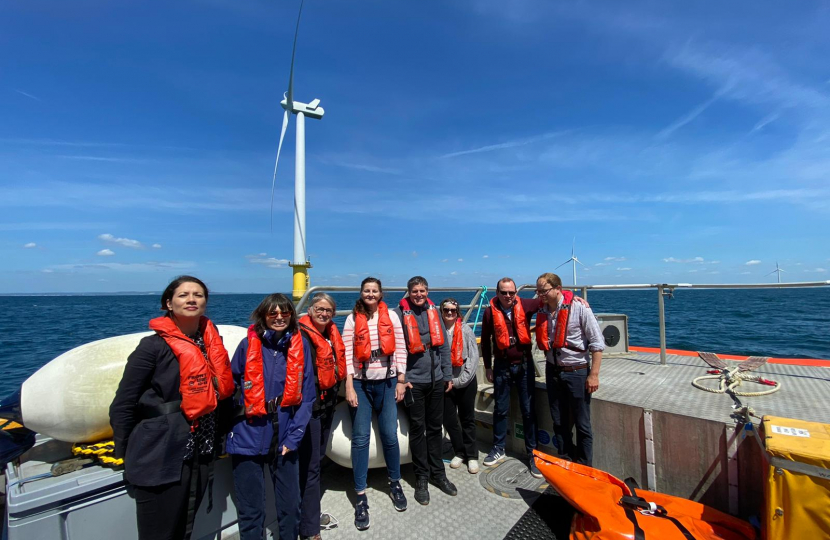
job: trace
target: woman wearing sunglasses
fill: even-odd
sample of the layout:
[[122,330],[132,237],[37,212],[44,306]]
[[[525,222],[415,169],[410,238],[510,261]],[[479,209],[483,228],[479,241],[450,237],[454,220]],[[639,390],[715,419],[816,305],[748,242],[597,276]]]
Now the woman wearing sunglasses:
[[453,374],[452,389],[445,395],[443,423],[450,437],[455,455],[450,464],[450,468],[457,469],[466,461],[469,474],[479,473],[478,454],[476,440],[475,409],[475,399],[477,391],[477,381],[476,374],[479,358],[478,347],[474,333],[468,325],[462,323],[457,300],[448,297],[440,303],[442,318],[451,347],[452,370]]
[[301,334],[293,304],[284,294],[271,294],[265,298],[253,312],[247,338],[240,343],[231,362],[233,377],[243,396],[237,404],[245,413],[240,412],[226,441],[226,453],[231,454],[240,540],[262,540],[265,514],[264,465],[269,465],[275,496],[280,540],[295,540],[299,533],[301,496],[299,474],[299,447],[310,420],[314,403],[317,398],[311,349],[308,339]]
[[337,327],[332,319],[336,312],[336,302],[330,295],[320,292],[313,296],[307,314],[299,318],[299,326],[310,340],[315,369],[315,382],[317,398],[314,403],[309,424],[300,446],[300,484],[302,496],[301,518],[299,531],[301,540],[319,540],[321,527],[321,487],[320,464],[325,452],[331,430],[333,415],[340,383],[346,376],[345,346]]

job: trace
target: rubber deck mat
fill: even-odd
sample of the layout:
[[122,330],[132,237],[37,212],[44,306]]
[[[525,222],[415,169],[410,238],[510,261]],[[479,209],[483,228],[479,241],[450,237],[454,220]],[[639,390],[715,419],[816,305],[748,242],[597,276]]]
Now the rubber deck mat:
[[530,507],[505,536],[503,540],[567,540],[569,537],[571,521],[575,511],[564,499],[549,488],[536,499]]

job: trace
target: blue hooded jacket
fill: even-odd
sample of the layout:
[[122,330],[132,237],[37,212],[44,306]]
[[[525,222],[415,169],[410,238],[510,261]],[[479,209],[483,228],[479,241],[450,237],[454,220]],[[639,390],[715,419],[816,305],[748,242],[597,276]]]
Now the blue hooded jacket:
[[[298,449],[311,416],[313,405],[317,397],[311,351],[309,341],[303,336],[304,365],[302,387],[302,404],[286,408],[280,407],[277,413],[279,424],[278,445],[276,452],[281,453],[283,445],[294,451]],[[236,420],[226,440],[226,452],[230,454],[253,455],[268,455],[273,435],[273,424],[270,416],[256,417],[247,420],[244,416]],[[276,332],[268,329],[262,339],[262,354],[264,366],[265,396],[267,401],[283,394],[286,374],[286,354],[292,335],[287,332],[280,340],[276,340]],[[248,350],[248,339],[244,338],[240,343],[231,361],[232,372],[237,389],[242,387]],[[244,406],[244,397],[235,405]]]

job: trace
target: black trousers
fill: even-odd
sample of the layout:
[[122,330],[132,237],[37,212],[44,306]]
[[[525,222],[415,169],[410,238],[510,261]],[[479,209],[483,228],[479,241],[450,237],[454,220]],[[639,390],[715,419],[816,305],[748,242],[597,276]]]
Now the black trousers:
[[195,507],[197,511],[208,484],[208,465],[211,458],[190,459],[183,462],[181,478],[178,482],[156,486],[146,487],[134,486],[134,490],[139,540],[180,540],[185,538],[188,514],[188,505],[192,479],[195,474],[197,483]]
[[442,455],[442,430],[444,407],[444,393],[445,383],[441,380],[434,383],[412,383],[412,392],[415,402],[409,407],[410,425],[409,442],[413,466],[416,478],[430,476],[434,478],[442,478],[446,476]]
[[333,411],[328,414],[311,418],[299,448],[299,474],[300,488],[302,500],[299,532],[301,536],[314,536],[320,533],[321,498],[322,494],[321,475],[321,461],[325,453],[329,438],[333,419]]
[[459,389],[454,388],[444,396],[444,426],[450,438],[455,455],[470,460],[478,460],[476,437],[475,412],[475,399],[477,392],[477,378],[474,376],[467,386]]

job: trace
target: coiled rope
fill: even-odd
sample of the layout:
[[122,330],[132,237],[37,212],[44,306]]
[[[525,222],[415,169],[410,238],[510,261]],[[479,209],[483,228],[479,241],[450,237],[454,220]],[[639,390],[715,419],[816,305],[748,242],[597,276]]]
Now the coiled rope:
[[123,458],[116,458],[111,454],[114,454],[114,441],[111,440],[92,444],[73,444],[72,451],[74,455],[81,455],[94,456],[102,463],[109,466],[120,466],[124,464]]
[[[731,393],[737,396],[756,397],[768,395],[778,391],[781,387],[781,383],[776,381],[769,380],[756,375],[752,375],[742,370],[738,367],[733,368],[724,368],[720,370],[712,370],[708,372],[709,374],[695,378],[692,382],[693,386],[698,389],[717,394]],[[770,386],[771,388],[761,391],[744,391],[736,390],[745,382]],[[719,385],[715,388],[704,385],[702,381],[708,380],[717,380]]]

